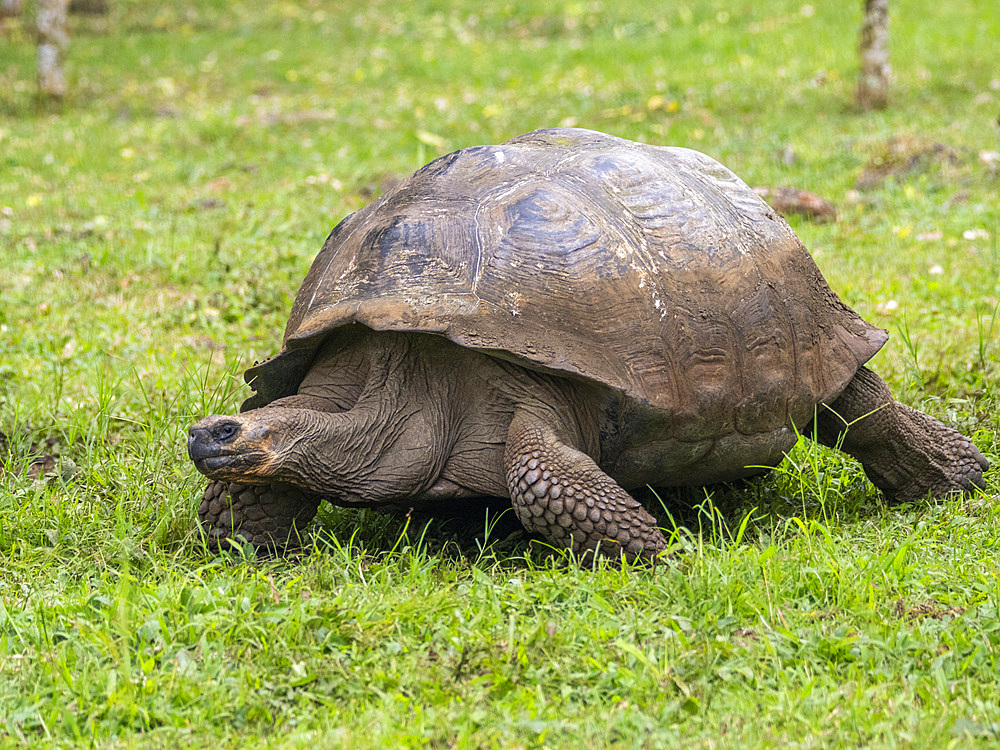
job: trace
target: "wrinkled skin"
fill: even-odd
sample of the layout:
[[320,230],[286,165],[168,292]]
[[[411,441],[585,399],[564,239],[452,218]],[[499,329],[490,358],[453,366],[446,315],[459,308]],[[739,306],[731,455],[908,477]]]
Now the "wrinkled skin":
[[[323,498],[336,504],[393,510],[432,509],[440,502],[507,495],[524,527],[556,545],[583,555],[596,553],[631,559],[653,559],[668,546],[653,518],[627,491],[643,485],[691,484],[752,474],[745,466],[773,465],[794,442],[794,430],[769,430],[758,442],[744,438],[737,448],[721,434],[707,450],[686,450],[692,427],[679,418],[672,424],[657,412],[636,410],[618,392],[592,383],[538,372],[425,334],[375,332],[357,325],[329,336],[295,394],[236,416],[210,416],[190,428],[188,450],[199,471],[212,479],[200,510],[200,521],[216,546],[233,537],[263,548],[280,550],[293,545]],[[928,416],[894,401],[882,380],[863,367],[843,392],[820,412],[810,431],[820,443],[840,448],[861,461],[868,476],[893,501],[971,492],[982,485],[987,462],[967,438]],[[637,452],[633,435],[655,434],[658,439]],[[731,463],[738,449],[740,465]]]

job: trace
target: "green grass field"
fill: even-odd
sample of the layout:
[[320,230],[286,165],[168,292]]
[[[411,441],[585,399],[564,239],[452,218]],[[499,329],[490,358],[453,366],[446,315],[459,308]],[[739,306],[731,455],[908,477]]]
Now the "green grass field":
[[[1000,15],[990,1],[892,3],[892,107],[866,115],[853,107],[860,4],[691,0],[682,4],[596,1],[243,2],[111,0],[111,15],[73,19],[67,65],[71,94],[62,105],[36,101],[30,16],[0,29],[0,431],[0,745],[134,747],[832,747],[1000,746],[1000,253],[1000,135]],[[986,494],[889,509],[853,461],[803,440],[773,475],[743,487],[665,499],[660,516],[680,550],[675,565],[657,569],[582,569],[501,524],[410,521],[333,507],[322,510],[307,551],[282,561],[207,555],[198,540],[195,511],[204,483],[185,456],[186,427],[207,413],[232,411],[248,393],[239,375],[246,366],[275,352],[296,288],[333,224],[377,195],[387,181],[449,150],[570,123],[644,141],[697,148],[721,160],[751,184],[789,185],[819,193],[839,204],[836,223],[793,223],[838,294],[893,337],[872,364],[902,399],[970,434],[993,465]],[[49,477],[33,479],[28,464],[39,453],[54,458]]]

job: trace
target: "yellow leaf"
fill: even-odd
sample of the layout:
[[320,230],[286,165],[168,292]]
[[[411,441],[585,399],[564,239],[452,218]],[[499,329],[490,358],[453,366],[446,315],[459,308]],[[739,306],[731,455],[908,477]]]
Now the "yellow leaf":
[[671,113],[675,112],[679,110],[679,103],[673,99],[668,100],[663,95],[653,95],[647,102],[647,108],[649,111],[662,110]]
[[425,144],[433,147],[439,150],[445,150],[447,147],[447,141],[439,135],[423,130],[416,131],[416,136],[419,141]]
[[169,96],[174,96],[176,93],[176,85],[172,78],[168,77],[161,77],[156,79],[155,84],[162,94]]

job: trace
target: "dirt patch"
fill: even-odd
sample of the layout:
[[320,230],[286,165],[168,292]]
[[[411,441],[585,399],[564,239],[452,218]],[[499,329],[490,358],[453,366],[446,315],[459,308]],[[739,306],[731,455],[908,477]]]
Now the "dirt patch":
[[72,461],[59,459],[56,438],[48,438],[40,444],[14,442],[0,430],[0,475],[12,474],[25,476],[30,479],[34,480],[60,476],[67,481],[78,471]]
[[767,202],[778,213],[786,217],[792,214],[800,215],[817,222],[835,221],[837,213],[834,204],[818,195],[813,193],[789,187],[779,187],[757,186],[752,189]]
[[920,621],[926,619],[951,619],[959,616],[965,612],[965,608],[945,605],[932,598],[911,605],[902,598],[896,601],[893,610],[894,614],[897,618],[909,621]]
[[732,639],[733,643],[738,646],[743,648],[747,648],[753,643],[758,643],[762,640],[759,634],[753,628],[739,628],[734,633]]
[[908,135],[893,138],[877,146],[873,149],[861,174],[856,181],[856,188],[861,189],[876,187],[889,178],[897,178],[936,164],[956,167],[961,161],[958,152],[948,145]]

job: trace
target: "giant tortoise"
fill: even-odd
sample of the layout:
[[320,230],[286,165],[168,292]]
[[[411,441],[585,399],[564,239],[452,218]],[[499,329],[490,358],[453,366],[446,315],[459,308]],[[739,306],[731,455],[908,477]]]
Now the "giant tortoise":
[[429,163],[367,207],[347,217],[330,234],[295,298],[280,353],[245,373],[254,391],[237,416],[208,416],[189,429],[188,454],[211,481],[200,506],[199,520],[215,546],[232,539],[281,550],[314,515],[320,502],[405,511],[507,495],[525,528],[575,553],[650,558],[667,546],[651,515],[628,492],[638,487],[705,484],[738,479],[779,463],[801,433],[858,458],[867,475],[891,502],[975,491],[989,464],[967,437],[895,399],[883,381],[863,365],[884,345],[888,334],[864,321],[832,292],[806,249],[787,224],[732,172],[696,150],[645,145],[587,130],[548,128],[503,143],[463,149]]

